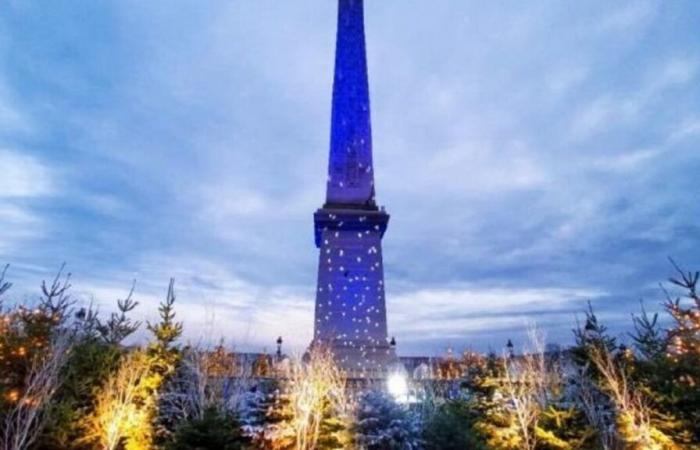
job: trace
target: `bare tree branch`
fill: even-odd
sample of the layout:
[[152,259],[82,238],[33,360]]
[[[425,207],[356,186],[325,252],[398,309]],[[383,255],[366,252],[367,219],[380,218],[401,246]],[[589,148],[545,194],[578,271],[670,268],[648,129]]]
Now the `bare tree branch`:
[[5,292],[11,288],[12,284],[8,282],[5,282],[5,279],[6,273],[9,267],[9,264],[6,264],[4,268],[0,274],[0,296],[2,296]]

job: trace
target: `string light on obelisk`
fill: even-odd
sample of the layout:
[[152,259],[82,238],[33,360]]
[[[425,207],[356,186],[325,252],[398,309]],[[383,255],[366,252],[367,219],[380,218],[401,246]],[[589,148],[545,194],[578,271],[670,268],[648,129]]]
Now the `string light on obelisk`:
[[[375,204],[374,172],[372,161],[372,146],[366,54],[365,50],[363,1],[354,0],[339,0],[338,25],[333,95],[331,143],[325,205],[314,214],[316,246],[320,248],[316,301],[314,342],[329,346],[338,359],[346,363],[347,368],[381,370],[395,359],[394,349],[388,345],[382,263],[381,240],[387,227],[389,216]],[[384,358],[374,358],[378,354],[382,354]]]

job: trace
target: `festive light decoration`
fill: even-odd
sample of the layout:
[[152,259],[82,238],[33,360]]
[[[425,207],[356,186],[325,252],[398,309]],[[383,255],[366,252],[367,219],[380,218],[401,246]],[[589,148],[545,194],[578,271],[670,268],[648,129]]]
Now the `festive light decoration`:
[[[175,321],[174,305],[175,301],[174,281],[171,278],[166,299],[159,306],[160,321],[147,327],[155,339],[144,349],[140,349],[127,353],[116,372],[105,383],[98,395],[94,413],[89,420],[87,426],[88,431],[87,441],[95,440],[101,444],[105,450],[114,450],[123,444],[126,450],[144,450],[152,448],[154,439],[153,423],[156,417],[157,395],[166,378],[173,374],[181,353],[172,345],[182,332],[182,324]],[[117,319],[112,326],[120,328],[127,322]]]
[[397,371],[390,374],[387,380],[387,388],[388,392],[392,395],[397,402],[402,403],[407,403],[409,400],[409,392],[408,383],[406,375],[402,373]]
[[349,415],[351,406],[347,396],[345,375],[336,363],[333,355],[329,349],[315,345],[310,350],[306,362],[297,360],[292,363],[287,378],[283,380],[280,400],[272,413],[285,419],[267,432],[267,439],[273,449],[293,448],[297,450],[310,450],[318,448],[322,441],[324,448],[340,448],[350,440],[347,435]]
[[377,207],[375,199],[369,95],[364,29],[364,13],[363,0],[339,0],[330,151],[325,205],[314,214],[315,241],[319,251],[313,345],[323,345],[331,349],[338,363],[353,377],[383,377],[388,366],[396,360],[394,349],[389,345],[386,318],[381,240],[386,230],[389,218],[384,210]]
[[670,278],[670,282],[686,291],[685,300],[679,297],[672,299],[668,292],[665,306],[667,311],[675,321],[675,326],[669,330],[669,356],[676,360],[683,355],[700,355],[700,297],[697,292],[700,272],[684,272],[671,260],[674,267],[680,276],[676,278]]
[[628,373],[625,366],[616,361],[614,356],[605,346],[593,346],[590,353],[591,359],[601,376],[601,385],[614,405],[615,425],[619,440],[623,443],[624,448],[638,448],[648,450],[661,450],[678,449],[671,438],[652,425],[650,419],[652,412],[640,391],[634,389]]
[[94,413],[86,425],[88,431],[86,441],[96,440],[104,450],[116,450],[122,441],[126,441],[128,450],[139,450],[148,448],[147,444],[152,438],[149,410],[154,400],[147,395],[147,387],[145,383],[151,370],[150,358],[145,352],[138,350],[127,355],[116,373],[108,379],[98,395]]

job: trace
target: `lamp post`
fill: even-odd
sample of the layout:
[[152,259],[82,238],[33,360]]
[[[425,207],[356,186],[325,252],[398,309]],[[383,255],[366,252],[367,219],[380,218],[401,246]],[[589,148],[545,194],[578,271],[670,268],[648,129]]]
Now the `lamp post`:
[[276,341],[277,347],[277,351],[276,353],[278,363],[280,360],[281,362],[282,356],[281,348],[283,341],[283,340],[281,336],[279,336]]
[[514,357],[514,346],[511,340],[512,339],[508,339],[506,347],[507,347],[507,352],[510,359],[513,359]]

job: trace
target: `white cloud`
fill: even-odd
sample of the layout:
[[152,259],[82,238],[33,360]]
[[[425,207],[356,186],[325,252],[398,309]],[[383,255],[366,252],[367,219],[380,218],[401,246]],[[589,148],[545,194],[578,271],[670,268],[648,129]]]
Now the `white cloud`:
[[[37,237],[43,233],[43,222],[40,217],[35,214],[28,208],[16,205],[9,201],[0,199],[0,255],[5,254],[9,254],[13,249],[20,248],[25,244],[27,240]],[[7,261],[0,261],[0,266]]]
[[17,151],[0,148],[0,231],[0,252],[8,254],[14,249],[20,248],[31,240],[42,235],[46,229],[44,220],[31,205],[31,201],[54,194],[54,177],[52,171],[46,167],[37,159],[29,155],[22,154]]
[[698,73],[698,59],[678,58],[669,61],[666,64],[655,78],[648,89],[653,93],[657,92],[669,87],[686,84],[692,81]]
[[4,134],[11,133],[24,133],[33,130],[33,125],[29,117],[25,114],[17,107],[17,103],[13,98],[9,89],[2,79],[2,73],[0,73],[0,133]]
[[270,212],[270,207],[268,198],[260,191],[244,188],[229,188],[225,185],[208,187],[201,190],[201,195],[198,201],[203,210],[203,214],[208,220],[212,220],[216,222],[228,223],[232,220],[242,217],[258,217]]
[[626,4],[610,12],[606,12],[604,17],[597,22],[596,26],[599,31],[606,33],[629,33],[650,23],[656,12],[657,6],[657,2],[644,0],[637,0]]
[[569,309],[584,309],[586,300],[603,296],[605,292],[594,289],[564,288],[486,288],[474,285],[462,286],[444,288],[422,289],[389,295],[388,302],[391,329],[398,335],[411,336],[418,336],[432,333],[462,336],[488,330],[518,328],[541,316],[543,311],[571,316]]
[[678,58],[669,60],[660,70],[652,70],[645,74],[634,91],[625,94],[612,91],[601,94],[574,112],[571,123],[571,134],[576,141],[592,137],[599,133],[615,127],[624,126],[637,123],[644,117],[650,113],[650,108],[665,93],[670,89],[686,86],[696,78],[699,65],[697,60]]
[[654,148],[650,149],[646,149],[627,151],[622,153],[609,156],[602,156],[591,159],[590,164],[593,168],[610,171],[626,172],[640,169],[641,166],[650,162],[664,153],[664,148]]
[[554,71],[545,78],[546,86],[553,95],[561,95],[569,92],[584,81],[589,76],[589,72],[588,68],[577,66],[567,67]]
[[572,122],[572,134],[577,138],[582,138],[587,137],[603,128],[615,119],[617,108],[613,99],[607,96],[602,96],[589,103],[575,113]]
[[675,142],[694,137],[700,135],[700,118],[691,118],[681,122],[679,125],[676,125],[671,133],[669,140],[671,142]]
[[36,197],[51,194],[53,189],[53,182],[51,171],[35,158],[27,154],[23,154],[17,151],[0,148],[0,198],[15,198]]
[[[228,265],[189,254],[155,254],[142,256],[135,264],[136,270],[130,273],[118,272],[106,273],[98,279],[74,280],[76,287],[76,296],[86,302],[93,300],[103,314],[107,314],[116,308],[116,299],[127,296],[133,278],[137,281],[134,299],[140,303],[132,315],[133,319],[142,321],[157,320],[157,305],[166,296],[168,279],[175,278],[177,319],[185,323],[184,341],[208,344],[215,343],[224,337],[228,344],[240,349],[259,351],[266,347],[270,350],[278,336],[282,334],[288,348],[302,349],[311,341],[313,320],[313,287],[308,288],[279,284],[267,285],[250,282],[237,275]],[[134,339],[147,339],[147,333],[142,330]],[[114,280],[123,280],[120,285]]]

